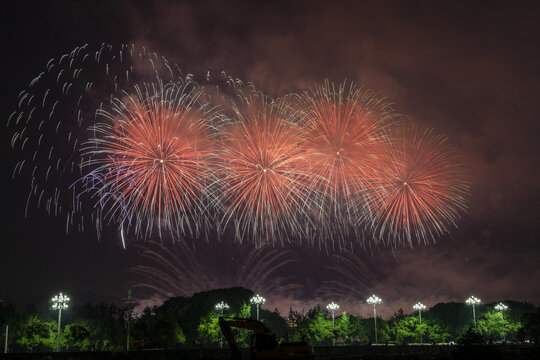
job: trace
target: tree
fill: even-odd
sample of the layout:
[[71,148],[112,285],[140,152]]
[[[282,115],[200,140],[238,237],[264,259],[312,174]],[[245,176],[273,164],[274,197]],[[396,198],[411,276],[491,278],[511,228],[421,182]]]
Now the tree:
[[521,321],[524,325],[518,332],[518,337],[521,341],[526,340],[533,342],[536,344],[538,344],[540,340],[540,306],[535,313],[526,313],[521,316]]
[[[420,331],[419,320],[414,316],[404,316],[400,318],[395,319],[391,322],[396,341],[399,344],[405,344],[413,342],[419,342],[420,338]],[[421,327],[425,327],[424,323]]]
[[[92,330],[89,335],[89,350],[94,351],[115,351],[124,350],[126,345],[126,331],[125,322],[127,307],[120,307],[114,304],[109,304],[103,303],[94,305],[89,303],[79,306],[74,306],[70,312],[70,317],[75,323],[84,322],[87,327]],[[70,323],[68,318],[66,323]]]
[[[36,314],[36,316],[30,317],[19,335],[19,337],[16,343],[26,349],[26,351],[32,352],[36,351],[43,352],[51,351],[56,348],[57,334],[57,324],[53,321],[48,322],[40,320]],[[61,336],[61,346],[65,345],[65,339]]]
[[504,319],[504,331],[503,328],[503,321],[501,317],[501,313],[497,311],[487,311],[478,319],[477,323],[478,331],[483,335],[488,338],[490,343],[502,340],[505,332],[509,336],[515,336],[521,327],[521,323],[513,320]]
[[67,324],[64,330],[64,335],[66,343],[67,348],[73,351],[86,351],[90,350],[90,341],[89,337],[91,332],[89,326],[84,322]]
[[287,322],[280,314],[278,309],[274,309],[274,311],[262,310],[261,313],[261,318],[264,323],[272,332],[276,334],[276,338],[280,341],[284,341],[287,335],[288,331],[288,326]]
[[21,333],[22,329],[23,329],[27,322],[24,315],[17,312],[15,308],[12,304],[4,304],[0,302],[0,325],[7,324],[9,328],[8,349],[13,349],[15,342],[15,334]]
[[433,320],[429,320],[425,322],[426,329],[424,333],[427,335],[427,339],[435,343],[444,343],[448,341],[451,337],[451,335],[445,325]]
[[307,335],[311,341],[309,342],[316,344],[325,344],[331,342],[333,337],[332,324],[331,320],[327,320],[324,315],[322,311],[316,313],[315,317],[308,322],[307,329],[308,330]]
[[481,334],[480,334],[471,327],[466,331],[457,339],[457,343],[464,346],[477,345],[481,345],[485,344],[485,342]]
[[[428,311],[422,313],[423,320],[431,320],[446,328],[452,339],[454,339],[465,332],[473,322],[472,312],[471,308],[463,303],[449,302],[451,303],[439,303],[430,308]],[[480,316],[484,309],[483,305],[476,306],[477,316]]]
[[351,344],[354,338],[351,335],[352,326],[350,320],[351,316],[344,311],[341,316],[336,319],[335,330],[335,337],[342,338],[344,343],[347,344]]
[[210,313],[203,317],[202,317],[197,330],[200,340],[206,343],[213,343],[217,342],[220,336],[221,332],[218,322],[219,315]]
[[369,325],[373,326],[367,320],[369,319],[364,319],[359,316],[350,316],[349,321],[349,336],[352,340],[352,342],[367,343],[369,342],[369,338],[370,330]]

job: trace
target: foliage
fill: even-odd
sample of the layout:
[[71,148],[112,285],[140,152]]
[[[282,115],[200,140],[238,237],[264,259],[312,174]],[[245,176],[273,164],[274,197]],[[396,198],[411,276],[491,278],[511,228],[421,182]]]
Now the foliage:
[[481,345],[485,344],[484,338],[483,337],[480,333],[476,331],[471,327],[459,337],[458,336],[457,343],[460,345],[466,346],[475,345]]
[[203,317],[202,317],[198,327],[198,334],[200,340],[206,343],[212,343],[217,342],[219,338],[221,333],[218,321],[219,316],[216,314],[209,314]]
[[157,307],[151,308],[146,308],[141,315],[134,320],[133,329],[133,336],[139,348],[166,348],[171,349],[178,348],[186,339],[183,331],[178,322],[177,318],[170,315],[169,311]]
[[320,310],[311,321],[307,324],[308,331],[307,335],[310,343],[320,345],[327,344],[331,343],[333,337],[332,324],[331,320],[327,320],[324,315]]
[[[433,306],[427,311],[422,313],[423,319],[431,321],[433,323],[443,324],[452,339],[454,339],[465,332],[473,323],[473,315],[471,307],[463,303],[449,302],[451,303],[440,303]],[[477,316],[481,315],[484,311],[485,307],[481,305],[475,307]]]
[[79,323],[73,323],[66,326],[64,330],[64,336],[66,343],[67,348],[73,351],[88,351],[90,348],[90,337],[91,331],[89,326],[84,321]]
[[501,313],[497,311],[490,311],[485,313],[478,319],[477,324],[478,329],[481,334],[488,338],[490,343],[502,340],[506,332],[507,336],[514,337],[521,326],[519,322],[511,320],[501,318]]
[[17,343],[27,351],[32,352],[42,352],[51,351],[56,348],[57,338],[57,324],[53,321],[48,322],[39,319],[37,315],[36,316],[30,317],[20,333]]
[[[249,305],[249,299],[253,293],[249,290],[240,288],[222,289],[196,294],[192,297],[172,297],[161,305],[145,309],[142,313],[132,315],[130,322],[131,349],[160,348],[175,349],[196,344],[204,346],[217,346],[221,331],[218,324],[218,314],[213,306],[220,301],[226,301],[231,307],[224,315],[247,318],[255,316],[254,307]],[[477,307],[477,331],[472,330],[472,308],[464,304],[448,303],[436,305],[422,313],[422,324],[420,328],[418,313],[406,314],[400,309],[389,322],[377,317],[378,343],[384,343],[390,339],[400,344],[419,342],[421,332],[424,343],[442,343],[457,339],[462,344],[480,344],[486,341],[498,342],[503,338],[501,313],[493,310],[492,303]],[[260,309],[261,321],[276,334],[279,341],[298,341],[304,338],[313,345],[330,345],[335,338],[338,344],[366,344],[375,342],[374,320],[345,312],[335,317],[335,327],[332,327],[331,314],[317,306],[305,312],[289,311],[287,318],[282,317],[277,309],[273,311],[264,308]],[[60,344],[62,349],[73,351],[124,351],[126,344],[126,322],[130,307],[104,303],[95,305],[89,304],[74,306],[62,313],[63,330]],[[9,351],[50,351],[56,348],[56,312],[51,310],[37,314],[37,306],[29,306],[20,314],[12,305],[0,304],[0,322],[10,324]],[[508,301],[509,309],[504,314],[505,331],[508,340],[534,340],[539,338],[540,328],[540,310],[528,304]],[[243,329],[232,329],[240,348],[248,346],[251,331]]]
[[335,327],[334,336],[344,342],[342,343],[348,344],[352,343],[353,339],[350,335],[351,333],[352,327],[350,319],[350,315],[344,311],[341,316],[337,317],[335,323]]
[[420,332],[421,330],[425,332],[426,325],[424,324],[422,325],[422,329],[420,329],[419,319],[414,316],[405,316],[400,319],[396,319],[392,321],[392,325],[393,331],[395,337],[395,341],[399,344],[405,344],[415,342],[420,342]]
[[[426,326],[426,330],[423,334],[427,333],[427,340],[431,341],[434,343],[445,343],[451,338],[451,334],[449,332],[448,328],[442,323],[436,322],[432,320],[425,321]],[[426,339],[423,340],[426,341]]]

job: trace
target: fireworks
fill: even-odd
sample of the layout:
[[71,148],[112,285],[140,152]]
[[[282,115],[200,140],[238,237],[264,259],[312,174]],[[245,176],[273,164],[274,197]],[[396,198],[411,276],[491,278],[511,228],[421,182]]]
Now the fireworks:
[[448,231],[448,226],[455,226],[460,214],[465,211],[468,186],[464,176],[464,170],[458,153],[447,144],[447,139],[415,124],[403,124],[391,131],[384,161],[379,164],[379,190],[376,197],[372,198],[371,207],[376,217],[374,223],[375,235],[386,243],[395,245],[404,242],[412,245],[413,238],[419,242],[432,240]]
[[181,239],[169,246],[153,241],[149,241],[143,246],[139,246],[143,258],[147,260],[149,264],[141,264],[133,267],[129,271],[135,274],[137,279],[132,287],[149,290],[157,294],[164,299],[174,296],[190,296],[195,293],[211,289],[241,286],[258,292],[275,296],[284,296],[293,292],[301,290],[301,286],[295,282],[293,276],[285,276],[281,274],[290,273],[290,268],[294,262],[289,251],[263,245],[259,247],[245,246],[229,241],[217,243],[213,242],[191,243],[187,240]]
[[231,237],[240,242],[247,240],[255,243],[318,242],[322,245],[369,241],[393,246],[433,240],[449,231],[466,209],[467,185],[459,156],[442,137],[401,120],[387,103],[371,91],[344,84],[338,86],[328,83],[298,95],[272,99],[253,89],[243,90],[241,82],[225,77],[223,86],[199,86],[190,75],[184,77],[178,68],[156,54],[126,46],[117,51],[105,45],[94,51],[85,46],[48,63],[44,71],[20,94],[19,109],[12,114],[7,124],[15,129],[11,144],[21,155],[13,174],[29,180],[27,208],[34,202],[56,215],[66,214],[66,229],[75,227],[84,232],[87,223],[94,224],[99,235],[107,226],[148,239],[165,230],[174,236],[205,237]]
[[226,225],[232,217],[234,224],[236,237],[241,240],[247,236],[275,241],[276,237],[282,242],[292,235],[302,233],[303,212],[306,206],[306,201],[312,193],[310,189],[309,162],[302,141],[299,127],[290,122],[283,100],[274,102],[259,94],[254,93],[244,98],[241,106],[235,108],[238,120],[224,130],[217,155],[218,159],[218,175],[223,185],[221,200],[225,210],[222,222]]
[[[171,83],[164,85],[160,83],[153,86],[145,85],[143,90],[137,87],[135,96],[125,93],[123,98],[113,100],[109,111],[103,110],[98,113],[107,122],[98,122],[90,130],[93,135],[83,149],[83,153],[90,159],[82,167],[92,169],[84,178],[82,186],[88,191],[92,191],[99,200],[99,206],[105,209],[107,216],[121,223],[135,224],[135,232],[151,233],[155,219],[158,229],[177,230],[185,225],[197,227],[200,217],[196,223],[185,219],[187,215],[204,213],[204,197],[209,180],[208,160],[212,147],[210,128],[213,114],[198,103],[201,92],[193,88],[193,84]],[[101,179],[96,186],[96,178]]]
[[349,227],[362,229],[371,214],[366,207],[378,181],[375,170],[379,162],[386,143],[385,129],[391,122],[394,115],[388,104],[378,99],[372,91],[357,89],[352,83],[348,88],[345,83],[337,88],[332,84],[327,82],[310,92],[305,92],[299,99],[298,117],[303,128],[303,138],[310,157],[311,172],[318,189],[322,192],[324,202],[319,208],[321,218],[318,222],[320,228],[327,229],[329,220],[337,231],[321,232],[326,236],[334,237],[347,236]]
[[25,215],[29,214],[33,205],[45,209],[50,215],[66,217],[66,232],[74,229],[82,232],[88,230],[88,225],[95,226],[98,238],[104,229],[102,207],[95,202],[96,196],[85,191],[90,186],[99,186],[105,174],[99,174],[84,166],[88,160],[83,151],[84,145],[93,135],[87,130],[97,124],[98,114],[118,96],[123,96],[123,90],[132,91],[143,79],[154,83],[174,81],[183,75],[178,69],[156,54],[134,46],[123,45],[119,48],[103,44],[96,48],[85,45],[61,56],[48,61],[40,74],[33,79],[26,90],[20,92],[18,107],[8,119],[8,125],[13,131],[11,146],[17,151],[19,158],[13,172],[13,177],[19,177],[18,181],[28,186]]

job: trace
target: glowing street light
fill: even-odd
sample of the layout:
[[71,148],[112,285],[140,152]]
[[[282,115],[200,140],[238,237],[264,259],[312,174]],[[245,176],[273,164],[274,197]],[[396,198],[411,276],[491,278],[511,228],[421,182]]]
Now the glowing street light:
[[53,310],[58,310],[58,326],[57,345],[56,350],[58,353],[60,346],[61,323],[61,314],[62,310],[66,310],[68,308],[68,304],[70,300],[71,299],[67,296],[62,294],[62,293],[58,293],[60,294],[54,296],[51,300],[54,304],[52,306]]
[[224,310],[228,310],[230,306],[222,301],[214,306],[217,311],[220,311],[220,313],[223,317]]
[[481,303],[481,300],[475,297],[476,296],[471,296],[466,300],[466,304],[468,305],[472,305],[473,313],[473,318],[475,330],[477,327],[476,323],[475,306]]
[[[222,301],[214,306],[217,311],[220,311],[221,316],[223,316],[224,310],[228,310],[230,306]],[[220,332],[220,348],[224,347],[223,346],[222,336]]]
[[421,315],[422,311],[426,309],[426,306],[423,304],[419,302],[413,306],[413,308],[414,310],[419,312],[420,331],[421,344],[423,344],[422,327],[422,319]]
[[259,321],[260,320],[259,313],[260,306],[265,303],[266,299],[258,294],[257,294],[250,299],[250,303],[254,304],[256,305],[257,313],[257,321]]
[[495,309],[500,312],[501,316],[502,325],[503,331],[503,341],[506,342],[506,336],[504,324],[504,319],[503,312],[507,310],[508,308],[509,307],[501,302],[495,306]]
[[[334,333],[335,325],[335,310],[339,309],[339,305],[335,303],[333,301],[326,306],[326,307],[332,314],[332,321],[333,331]],[[333,338],[333,344],[335,347],[335,338]]]
[[367,299],[367,303],[370,304],[372,304],[374,308],[374,318],[375,338],[375,343],[376,345],[378,341],[377,338],[377,325],[376,318],[377,320],[376,309],[376,305],[382,303],[382,299],[376,296],[377,295],[372,295]]

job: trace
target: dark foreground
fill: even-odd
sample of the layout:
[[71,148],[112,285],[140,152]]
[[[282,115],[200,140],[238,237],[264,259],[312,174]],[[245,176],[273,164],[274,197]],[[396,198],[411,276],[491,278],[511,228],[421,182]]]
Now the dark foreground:
[[[380,360],[393,359],[428,360],[495,359],[540,359],[540,352],[538,346],[530,345],[501,345],[463,346],[355,346],[315,347],[315,359],[327,360],[336,359],[361,360]],[[188,360],[203,359],[220,360],[229,358],[231,352],[227,349],[194,349],[190,350],[152,350],[125,352],[73,352],[51,353],[26,353],[0,354],[0,358],[8,360],[122,360],[126,359],[145,360],[161,360],[184,359]],[[243,359],[250,359],[247,350],[243,355]]]

